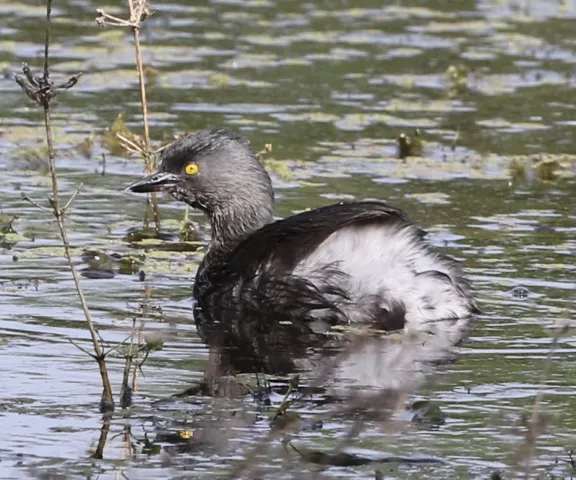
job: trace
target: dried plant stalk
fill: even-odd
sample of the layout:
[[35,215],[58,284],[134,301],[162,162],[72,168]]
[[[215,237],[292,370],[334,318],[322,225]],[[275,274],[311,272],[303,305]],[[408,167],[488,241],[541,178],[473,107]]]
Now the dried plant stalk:
[[101,405],[102,411],[110,411],[114,409],[114,403],[111,385],[106,364],[106,355],[100,342],[101,338],[94,324],[83,290],[79,276],[74,266],[65,223],[65,216],[72,202],[81,189],[81,184],[62,209],[59,194],[57,170],[51,123],[50,106],[51,100],[55,97],[59,90],[67,90],[76,84],[81,74],[72,76],[68,81],[56,87],[50,80],[49,63],[49,50],[51,35],[51,14],[52,0],[47,0],[46,7],[46,24],[43,75],[34,76],[27,65],[23,66],[24,77],[16,76],[16,81],[23,89],[27,95],[43,108],[45,129],[52,189],[52,196],[49,200],[51,208],[49,209],[40,205],[24,195],[23,198],[45,211],[49,211],[54,215],[64,248],[64,253],[71,271],[76,289],[92,341],[94,354],[87,352],[84,348],[79,348],[90,355],[97,361],[103,386]]
[[[96,10],[99,15],[96,20],[99,26],[103,27],[107,24],[115,26],[125,26],[130,28],[133,33],[135,48],[136,66],[139,82],[141,99],[144,134],[143,145],[139,145],[136,150],[144,157],[146,173],[153,174],[155,167],[155,153],[151,146],[146,89],[140,39],[140,31],[142,23],[151,13],[147,0],[128,0],[130,12],[130,20],[124,20],[109,14],[102,9]],[[159,211],[156,193],[152,192],[150,196],[156,232],[160,230],[160,220]],[[134,143],[125,138],[123,144],[129,144],[132,148],[127,149],[133,152]],[[147,224],[147,218],[144,219],[145,225]]]

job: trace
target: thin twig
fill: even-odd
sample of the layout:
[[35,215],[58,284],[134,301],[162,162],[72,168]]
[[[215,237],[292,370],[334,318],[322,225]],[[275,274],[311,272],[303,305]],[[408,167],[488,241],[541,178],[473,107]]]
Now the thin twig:
[[44,79],[46,83],[49,83],[49,49],[51,38],[51,12],[52,0],[47,0],[46,9],[46,23],[44,53],[44,65],[43,69]]
[[116,137],[120,140],[120,142],[124,148],[132,153],[136,153],[140,154],[144,156],[145,155],[145,151],[142,147],[132,140],[131,140],[119,133],[116,133]]
[[107,351],[106,351],[104,355],[107,356],[114,352],[115,351],[122,346],[126,344],[130,339],[130,342],[133,338],[135,334],[133,333],[130,335],[121,342],[116,345]]
[[[149,153],[151,151],[149,126],[147,102],[146,89],[145,83],[141,50],[140,41],[140,30],[139,25],[132,27],[135,42],[136,62],[138,76],[140,87],[142,106],[144,133],[144,140],[146,149]],[[132,9],[132,2],[130,2],[131,6]]]
[[79,194],[83,187],[83,183],[80,183],[76,190],[71,196],[66,204],[62,210],[62,215],[65,215],[67,211],[78,194]]
[[92,358],[96,359],[95,355],[82,347],[73,340],[69,338],[68,341],[77,348],[84,353],[92,357]]
[[[150,350],[146,348],[144,357],[142,360],[138,365],[138,370],[143,376],[143,372],[142,367],[144,365],[148,358],[150,353]],[[133,385],[135,384],[137,380],[137,376],[135,374],[133,380]]]
[[99,25],[103,26],[107,23],[113,26],[131,26],[131,23],[122,19],[106,13],[103,9],[96,9],[99,16],[96,20]]
[[36,207],[48,213],[53,213],[53,210],[43,206],[26,195],[27,194],[22,193],[21,196],[22,199],[30,203]]
[[[136,390],[137,382],[137,368],[136,365],[133,371],[132,383],[131,387],[133,392]],[[133,342],[136,331],[136,318],[133,318],[133,320],[132,331],[133,331],[131,343],[131,351],[133,351]],[[140,338],[140,334],[139,332],[139,336]]]
[[97,329],[96,332],[100,341],[103,350],[104,350],[106,343],[107,343],[101,335],[99,331]]
[[277,409],[270,419],[270,421],[274,421],[278,417],[284,414],[292,404],[290,397],[295,390],[297,390],[299,383],[300,379],[300,375],[295,375],[291,380],[287,390],[282,401]]

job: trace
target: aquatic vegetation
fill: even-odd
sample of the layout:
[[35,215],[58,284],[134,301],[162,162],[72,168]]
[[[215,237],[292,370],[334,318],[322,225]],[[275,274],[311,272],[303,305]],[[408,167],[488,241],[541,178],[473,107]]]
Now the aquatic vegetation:
[[543,154],[536,156],[516,156],[511,158],[508,169],[508,173],[512,181],[518,183],[529,184],[536,180],[547,183],[555,183],[564,180],[576,177],[576,156],[570,155],[564,155]]
[[194,225],[189,218],[189,213],[190,209],[188,205],[186,205],[184,217],[180,225],[180,230],[179,234],[181,242],[195,242],[199,240],[199,236]]
[[119,156],[127,156],[129,152],[123,146],[118,136],[119,135],[129,138],[133,135],[125,123],[123,113],[119,113],[109,128],[105,130],[101,137],[101,145],[108,150],[111,154]]
[[435,426],[441,425],[445,423],[446,416],[442,411],[439,405],[426,400],[422,400],[412,403],[407,410],[413,415],[411,420],[412,422],[420,425]]
[[16,233],[13,224],[21,217],[18,215],[10,215],[0,214],[0,233],[3,234],[12,233]]
[[35,147],[29,147],[25,146],[12,151],[10,157],[17,163],[22,165],[24,170],[28,170],[38,172],[48,173],[48,162],[46,161],[48,150],[46,145],[39,145]]
[[398,147],[398,158],[403,159],[412,156],[421,156],[423,152],[423,142],[420,130],[416,129],[412,137],[402,133],[396,139]]
[[469,85],[469,69],[463,65],[450,65],[445,72],[445,79],[448,85],[448,94],[451,98],[460,96],[468,91]]
[[28,240],[25,236],[19,234],[14,227],[14,223],[21,217],[18,215],[10,215],[0,214],[0,245],[4,248],[9,249],[13,246],[19,242]]
[[157,83],[160,72],[159,70],[149,65],[148,65],[146,66],[145,66],[143,71],[147,86],[153,86]]
[[142,265],[145,258],[143,255],[137,255],[131,254],[127,255],[123,255],[116,253],[109,254],[100,250],[83,250],[81,259],[88,266],[80,271],[82,275],[88,278],[94,279],[113,278],[116,274],[129,275],[133,275],[138,274],[141,270]]
[[553,158],[548,158],[544,157],[537,162],[535,166],[537,173],[538,178],[543,181],[547,181],[552,182],[557,179],[557,172],[561,167],[560,163],[557,159]]
[[[91,134],[80,142],[74,146],[74,149],[82,155],[87,158],[91,158],[94,144],[94,136],[95,135]],[[107,144],[103,139],[103,145]]]
[[293,180],[294,176],[290,168],[286,162],[281,160],[277,160],[266,156],[268,153],[272,152],[272,144],[265,144],[264,148],[260,151],[255,154],[263,165],[266,170],[271,173],[276,175],[283,181],[288,181]]

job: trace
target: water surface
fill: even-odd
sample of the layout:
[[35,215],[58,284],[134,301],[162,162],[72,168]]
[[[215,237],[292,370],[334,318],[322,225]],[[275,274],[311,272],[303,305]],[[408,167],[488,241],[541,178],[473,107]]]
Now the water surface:
[[[476,478],[501,470],[512,477],[538,391],[548,424],[536,443],[532,473],[569,476],[568,452],[574,448],[576,339],[570,332],[557,342],[548,376],[542,377],[555,330],[574,319],[576,292],[576,174],[573,95],[576,46],[573,35],[575,1],[403,1],[384,6],[372,0],[351,2],[261,0],[161,3],[143,30],[144,58],[147,65],[152,137],[158,142],[172,134],[221,125],[249,137],[255,150],[274,144],[265,161],[275,180],[278,216],[341,200],[378,198],[399,206],[431,233],[430,241],[465,263],[485,313],[454,363],[440,368],[407,401],[422,399],[436,403],[445,415],[445,423],[429,428],[407,422],[391,425],[375,420],[364,423],[362,433],[346,446],[365,456],[400,455],[440,459],[442,463],[414,464],[383,463],[361,467],[317,467],[282,449],[278,437],[270,438],[269,406],[248,396],[230,399],[198,395],[181,399],[169,398],[200,381],[209,363],[209,353],[196,332],[191,313],[191,285],[201,252],[135,247],[123,240],[130,228],[141,226],[145,205],[141,197],[124,193],[123,188],[143,173],[142,162],[111,154],[99,141],[119,113],[134,132],[142,128],[132,40],[128,31],[95,26],[95,9],[107,6],[83,0],[54,5],[52,68],[54,77],[85,72],[78,86],[56,100],[54,114],[61,191],[69,196],[81,181],[85,186],[67,220],[78,269],[90,267],[81,255],[87,249],[120,255],[144,255],[145,282],[135,274],[121,274],[113,261],[105,278],[82,278],[95,321],[107,342],[121,342],[143,318],[145,335],[161,335],[166,344],[144,366],[130,415],[114,415],[102,461],[91,458],[104,425],[97,408],[101,389],[95,364],[68,341],[86,342],[89,338],[55,225],[48,216],[20,198],[22,192],[42,202],[50,194],[41,115],[9,77],[23,61],[41,67],[44,7],[34,2],[0,4],[0,66],[7,73],[0,83],[0,205],[5,216],[20,215],[13,228],[21,235],[13,246],[4,240],[0,254],[0,382],[0,477],[14,479],[53,475],[57,478],[216,478],[249,456],[261,475],[305,478],[313,472],[325,477],[374,478],[375,468],[389,478]],[[295,433],[295,446],[331,451],[354,423],[352,416],[330,417],[335,405],[321,395],[293,407],[303,418],[303,429]],[[425,146],[421,156],[398,160],[396,136],[421,130]],[[164,230],[177,236],[184,207],[163,197],[161,207]],[[123,360],[115,356],[109,364],[116,395],[120,386]],[[272,378],[272,406],[280,404],[287,378]],[[204,243],[209,235],[202,215],[191,213]],[[92,134],[95,143],[88,153],[73,148]],[[318,429],[305,424],[320,414],[328,417]],[[173,437],[192,431],[192,439]],[[126,14],[116,6],[109,13]]]

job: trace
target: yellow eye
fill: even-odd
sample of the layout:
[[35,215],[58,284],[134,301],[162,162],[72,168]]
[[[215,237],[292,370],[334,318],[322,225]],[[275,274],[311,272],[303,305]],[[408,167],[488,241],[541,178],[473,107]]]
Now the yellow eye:
[[199,169],[198,165],[195,163],[190,163],[185,166],[185,173],[189,175],[195,175],[198,173]]

